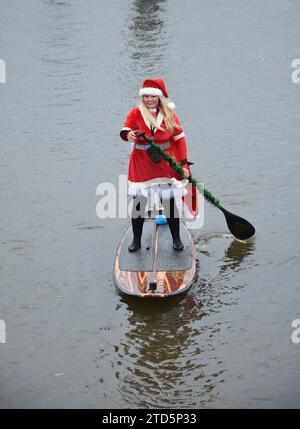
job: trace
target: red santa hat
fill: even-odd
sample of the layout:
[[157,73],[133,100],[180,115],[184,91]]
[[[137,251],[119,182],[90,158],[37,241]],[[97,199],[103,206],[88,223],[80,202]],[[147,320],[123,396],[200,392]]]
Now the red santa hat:
[[[146,95],[159,96],[159,97],[163,96],[168,99],[168,94],[164,80],[160,79],[145,79],[143,83],[143,85],[139,92],[140,97],[141,96]],[[171,110],[175,108],[175,104],[171,102],[167,104]]]

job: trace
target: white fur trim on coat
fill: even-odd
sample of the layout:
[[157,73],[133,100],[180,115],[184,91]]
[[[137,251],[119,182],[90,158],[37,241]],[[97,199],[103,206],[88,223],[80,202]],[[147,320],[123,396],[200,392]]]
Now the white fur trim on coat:
[[173,137],[173,140],[176,141],[180,139],[185,136],[185,134],[183,131],[182,133]]
[[152,179],[142,182],[133,182],[128,180],[128,184],[129,192],[132,190],[136,190],[141,189],[148,188],[156,186],[160,186],[161,189],[170,187],[180,189],[180,188],[184,188],[188,183],[188,179],[176,180],[178,179],[174,178],[159,177],[157,178]]
[[185,188],[178,189],[178,188],[161,189],[160,187],[150,187],[152,188],[148,188],[133,190],[130,191],[129,195],[133,196],[137,196],[137,197],[141,195],[147,198],[152,197],[150,198],[154,198],[155,195],[159,195],[162,199],[169,199],[172,197],[178,198],[179,197],[185,196],[188,192]]
[[[141,105],[140,104],[139,108],[142,115],[144,121],[148,128],[151,129],[151,125],[147,118],[146,117],[143,112],[143,106]],[[162,124],[164,118],[163,117],[162,112],[161,114],[160,110],[157,116],[156,121],[159,126]],[[156,127],[154,130],[154,134],[157,130],[157,129]]]
[[142,195],[146,197],[153,196],[154,194],[158,194],[164,199],[168,199],[173,196],[177,197],[186,195],[188,191],[185,187],[189,181],[186,179],[178,180],[174,178],[156,178],[145,182],[134,182],[128,181],[128,195],[135,196]]

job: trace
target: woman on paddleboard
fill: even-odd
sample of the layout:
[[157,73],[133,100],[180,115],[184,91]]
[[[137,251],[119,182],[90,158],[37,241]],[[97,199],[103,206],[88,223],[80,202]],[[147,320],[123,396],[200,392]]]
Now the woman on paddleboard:
[[[152,197],[154,193],[158,193],[162,204],[165,210],[168,223],[173,240],[173,249],[180,251],[184,247],[180,238],[179,213],[174,197],[183,198],[188,192],[187,188],[188,178],[191,174],[189,165],[193,164],[187,161],[187,151],[184,131],[174,110],[175,104],[168,102],[168,94],[164,81],[160,79],[146,79],[139,93],[141,98],[139,107],[133,108],[128,115],[120,134],[123,140],[132,142],[133,148],[131,153],[128,171],[128,193],[133,196],[133,205],[131,217],[134,238],[128,249],[131,253],[141,248],[141,239],[148,197]],[[154,142],[159,145],[182,165],[184,172],[184,177],[178,175],[163,158],[159,159],[159,155],[149,151],[150,145],[138,134],[144,132],[147,138],[154,137]]]

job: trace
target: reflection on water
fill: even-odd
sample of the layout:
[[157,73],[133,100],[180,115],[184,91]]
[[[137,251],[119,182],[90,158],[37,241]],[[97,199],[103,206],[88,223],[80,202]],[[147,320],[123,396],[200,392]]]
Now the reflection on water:
[[[246,257],[252,253],[254,248],[254,242],[241,243],[233,240],[223,252],[223,257],[215,259],[213,263],[218,264],[218,272],[214,279],[201,279],[201,270],[198,274],[199,280],[188,294],[184,296],[166,300],[145,300],[121,297],[122,305],[126,307],[128,314],[128,326],[118,343],[114,345],[114,352],[110,356],[110,364],[114,371],[118,390],[122,402],[139,407],[196,407],[208,405],[224,380],[224,373],[226,369],[223,364],[222,357],[216,347],[216,338],[223,326],[218,320],[213,324],[207,322],[205,317],[217,312],[224,293],[222,282],[228,281],[224,276],[227,270],[238,269]],[[208,246],[217,239],[220,243],[220,238],[213,235],[203,239]],[[234,302],[234,298],[229,302],[227,297],[227,306]],[[95,361],[102,360],[101,352]],[[205,299],[205,311],[202,299]]]
[[[201,301],[196,294],[191,293],[185,297],[167,301],[145,301],[127,300],[122,303],[127,306],[129,327],[120,342],[114,346],[114,352],[110,357],[110,363],[113,368],[117,382],[117,389],[123,403],[138,407],[188,407],[197,406],[199,402],[199,395],[203,398],[209,392],[222,380],[221,375],[223,371],[219,362],[211,373],[206,356],[201,358],[202,353],[210,353],[214,349],[210,340],[201,345],[201,336],[207,337],[208,331],[204,326],[199,329],[198,325],[204,315]],[[100,353],[98,359],[101,359]]]
[[[223,260],[225,265],[221,265],[220,270],[221,273],[225,272],[229,268],[233,270],[238,271],[243,260],[248,256],[253,255],[255,248],[255,237],[245,242],[242,242],[237,240],[233,240],[226,250]],[[249,266],[246,268],[249,269]]]
[[231,236],[232,240],[226,248],[226,241],[223,234],[213,232],[202,236],[197,240],[200,257],[200,269],[198,272],[198,284],[205,299],[205,302],[210,312],[219,312],[223,305],[234,305],[238,300],[238,294],[234,294],[245,286],[243,283],[234,281],[236,273],[244,268],[248,270],[251,268],[251,255],[253,255],[255,250],[255,237],[249,240],[243,242],[236,240]]
[[141,80],[148,73],[159,74],[160,76],[162,72],[163,60],[166,54],[167,42],[164,27],[164,19],[166,14],[165,5],[165,0],[134,0],[129,13],[129,33],[126,38],[126,51],[128,51],[131,68],[134,72],[135,77],[140,74]]

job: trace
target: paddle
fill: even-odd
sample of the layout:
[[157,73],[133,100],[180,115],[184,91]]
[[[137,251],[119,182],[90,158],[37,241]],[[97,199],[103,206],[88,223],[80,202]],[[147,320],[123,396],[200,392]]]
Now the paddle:
[[[228,227],[230,231],[236,238],[241,240],[245,240],[251,237],[255,234],[255,229],[253,225],[249,222],[243,218],[231,213],[221,206],[220,202],[206,187],[203,183],[199,181],[191,175],[188,179],[190,183],[198,189],[210,203],[222,211],[225,217]],[[150,144],[152,148],[156,149],[159,153],[179,175],[183,176],[184,171],[182,166],[171,156],[164,151],[159,145],[155,144],[153,136],[150,139],[146,137],[144,132],[142,132],[137,135],[142,136],[146,142]]]

